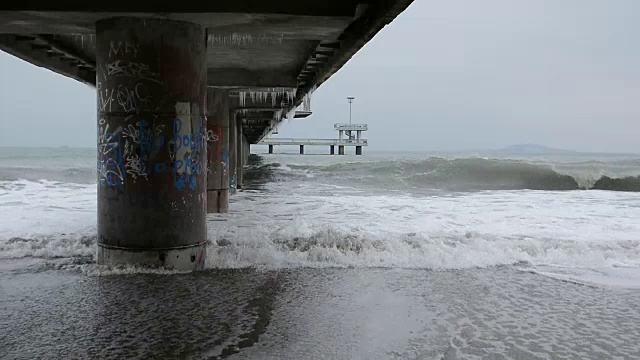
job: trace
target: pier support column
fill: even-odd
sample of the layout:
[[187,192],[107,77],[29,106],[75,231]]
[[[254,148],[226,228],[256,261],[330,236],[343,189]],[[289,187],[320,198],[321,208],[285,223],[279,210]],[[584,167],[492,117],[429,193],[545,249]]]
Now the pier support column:
[[269,154],[273,154],[274,148],[274,146],[273,145],[269,145]]
[[334,155],[335,153],[335,147],[334,145],[330,145],[330,155]]
[[228,212],[229,183],[228,168],[229,124],[229,106],[230,100],[228,90],[224,90],[208,88],[207,93],[207,186],[207,213],[224,213]]
[[247,139],[246,136],[243,135],[243,142],[244,146],[243,149],[243,153],[244,159],[243,163],[245,166],[248,162],[250,154],[250,145],[251,145]]
[[200,25],[177,21],[126,17],[105,19],[96,23],[96,73],[98,137],[98,192],[97,196],[98,264],[127,264],[189,270],[203,268],[206,252],[206,122],[204,118],[207,75],[205,31]]
[[304,153],[304,145],[300,145],[300,154],[303,155]]
[[237,150],[237,139],[238,141],[237,132],[237,116],[233,110],[230,112],[229,123],[229,188],[230,194],[235,194],[237,190],[237,165],[238,161]]
[[344,146],[340,145],[338,147],[338,151],[339,155],[344,155]]
[[362,155],[362,146],[356,146],[356,155]]
[[245,159],[244,150],[244,138],[242,126],[242,119],[238,118],[236,126],[236,134],[237,138],[236,143],[237,147],[236,154],[237,163],[236,168],[236,188],[239,190],[243,188],[243,171]]

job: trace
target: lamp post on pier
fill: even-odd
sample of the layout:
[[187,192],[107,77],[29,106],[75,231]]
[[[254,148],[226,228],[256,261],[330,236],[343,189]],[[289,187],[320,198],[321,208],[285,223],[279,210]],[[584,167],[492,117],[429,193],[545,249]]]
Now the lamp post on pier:
[[349,119],[350,120],[349,124],[351,125],[352,121],[352,103],[355,98],[356,97],[347,97],[349,104],[350,111],[349,114],[350,114]]

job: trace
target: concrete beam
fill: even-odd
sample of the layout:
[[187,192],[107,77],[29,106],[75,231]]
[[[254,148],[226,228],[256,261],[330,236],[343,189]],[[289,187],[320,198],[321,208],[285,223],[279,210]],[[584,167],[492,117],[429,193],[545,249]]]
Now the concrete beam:
[[279,107],[275,106],[277,107],[235,107],[231,110],[238,112],[236,113],[257,112],[274,112],[285,108],[283,107]]
[[[80,59],[76,56],[70,53],[64,52],[57,48],[49,46],[40,42],[34,37],[32,41],[13,35],[0,34],[0,49],[10,54],[37,66],[45,68],[64,76],[70,77],[83,83],[90,85],[95,85],[96,75],[95,69],[85,65],[89,62],[84,59]],[[33,46],[39,44],[45,46]]]
[[293,88],[297,87],[297,74],[291,73],[281,72],[277,70],[266,70],[262,71],[243,68],[210,68],[208,71],[208,86],[213,87],[282,87]]
[[149,13],[162,14],[179,12],[184,13],[235,13],[258,14],[279,14],[321,16],[355,16],[356,6],[359,0],[321,0],[309,1],[287,0],[273,0],[269,1],[257,0],[229,1],[220,1],[204,2],[196,0],[185,0],[178,2],[159,2],[151,4],[142,2],[134,2],[127,0],[115,0],[107,2],[94,2],[88,3],[84,0],[70,0],[62,2],[38,1],[7,1],[0,4],[1,11],[70,12],[110,12]]
[[[360,13],[358,18],[347,27],[339,41],[335,42],[327,42],[319,44],[317,50],[324,51],[328,49],[335,50],[334,55],[322,64],[314,65],[307,67],[308,71],[315,73],[314,77],[309,77],[303,86],[299,87],[293,107],[297,107],[302,103],[305,96],[314,88],[318,87],[347,62],[358,51],[384,27],[409,6],[413,0],[398,0],[396,1],[378,1],[372,2]],[[314,59],[315,52],[310,56],[310,60]]]
[[[230,2],[201,2],[193,0],[177,3],[148,5],[144,3],[119,0],[106,3],[73,0],[64,2],[22,2],[10,1],[0,4],[0,34],[40,36],[44,34],[62,45],[56,49],[40,41],[24,44],[12,38],[0,39],[0,48],[34,64],[88,84],[95,84],[95,70],[89,65],[95,61],[95,22],[120,16],[146,18],[152,20],[173,20],[194,23],[206,28],[208,85],[217,88],[266,88],[283,87],[297,89],[296,99],[283,102],[278,99],[276,108],[283,108],[283,114],[300,105],[307,94],[325,81],[350,59],[366,43],[410,4],[413,0],[276,0],[272,1],[254,0]],[[271,131],[275,123],[270,123],[258,134],[252,130],[245,133],[248,141],[255,143]],[[253,103],[248,107],[267,108],[274,105]]]

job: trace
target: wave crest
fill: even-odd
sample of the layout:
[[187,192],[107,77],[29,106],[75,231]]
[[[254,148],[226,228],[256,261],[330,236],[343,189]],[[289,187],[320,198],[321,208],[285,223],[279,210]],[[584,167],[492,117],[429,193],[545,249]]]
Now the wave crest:
[[[453,191],[510,190],[528,189],[533,190],[573,190],[596,189],[616,191],[640,191],[640,176],[632,176],[617,178],[611,176],[603,175],[601,170],[591,174],[578,174],[560,170],[549,164],[531,163],[523,161],[476,158],[449,159],[432,157],[421,161],[390,161],[345,163],[326,166],[310,166],[292,165],[285,167],[275,164],[269,169],[284,178],[295,179],[318,176],[336,183],[361,185],[372,188],[395,190],[414,189],[431,189]],[[589,167],[583,165],[585,170]]]

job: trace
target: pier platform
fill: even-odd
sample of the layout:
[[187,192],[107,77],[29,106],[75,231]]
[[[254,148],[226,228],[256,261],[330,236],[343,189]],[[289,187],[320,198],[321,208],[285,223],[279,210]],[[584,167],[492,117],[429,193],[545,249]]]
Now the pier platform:
[[311,139],[279,138],[266,138],[257,144],[269,146],[269,154],[273,154],[274,146],[279,145],[296,145],[300,146],[300,154],[304,154],[304,146],[329,146],[331,155],[335,155],[335,147],[338,146],[338,155],[344,155],[344,147],[353,145],[356,149],[356,155],[362,155],[362,146],[368,146],[368,140],[362,138],[362,132],[368,130],[367,124],[335,124],[333,128],[339,131],[339,139]]

